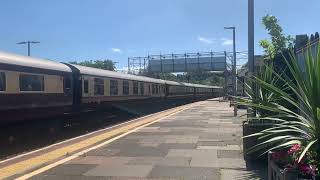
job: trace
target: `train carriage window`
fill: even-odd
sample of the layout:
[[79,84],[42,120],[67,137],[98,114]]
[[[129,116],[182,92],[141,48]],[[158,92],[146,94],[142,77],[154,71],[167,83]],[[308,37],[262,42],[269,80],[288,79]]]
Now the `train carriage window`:
[[0,91],[5,91],[6,89],[6,76],[4,72],[0,72]]
[[84,85],[83,83],[84,89],[84,94],[88,94],[89,92],[89,84],[88,80],[84,80]]
[[158,85],[155,85],[156,93],[157,95],[159,92],[159,90]]
[[104,95],[104,79],[98,78],[94,78],[94,95]]
[[19,77],[20,85],[20,91],[44,91],[44,76],[38,75],[21,74]]
[[140,94],[143,95],[144,95],[144,83],[140,83]]
[[65,76],[63,80],[64,84],[64,93],[67,94],[71,92],[71,81],[70,77],[66,76],[66,78]]
[[133,82],[133,94],[137,95],[138,93],[139,87],[138,86],[138,82]]
[[155,94],[156,90],[155,91],[156,87],[155,86],[157,85],[153,84],[152,85],[152,94]]
[[148,89],[148,93],[151,94],[151,85],[149,83]]
[[123,81],[123,95],[129,95],[129,82],[127,81]]
[[110,80],[110,95],[118,95],[118,81],[116,80]]

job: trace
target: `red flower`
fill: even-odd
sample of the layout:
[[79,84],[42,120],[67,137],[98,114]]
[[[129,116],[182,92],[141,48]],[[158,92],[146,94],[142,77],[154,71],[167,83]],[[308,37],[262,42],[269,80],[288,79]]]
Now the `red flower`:
[[301,145],[299,144],[295,144],[289,149],[288,154],[292,154],[300,150],[301,149]]

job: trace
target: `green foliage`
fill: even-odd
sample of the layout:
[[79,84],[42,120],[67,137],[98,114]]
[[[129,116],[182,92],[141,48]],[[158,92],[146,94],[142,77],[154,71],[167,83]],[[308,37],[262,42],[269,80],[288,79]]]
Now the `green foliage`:
[[101,69],[114,71],[115,69],[115,63],[113,61],[109,60],[85,60],[87,61],[76,62],[78,61],[69,62],[72,64],[80,65],[89,67]]
[[274,59],[275,55],[276,51],[275,53],[275,49],[274,47],[271,43],[270,41],[266,40],[262,40],[259,42],[261,47],[264,48],[264,51],[267,57],[265,58],[268,59]]
[[[276,71],[272,70],[272,76],[277,78],[278,83],[274,83],[270,80],[259,77],[253,77],[249,80],[254,83],[267,93],[272,94],[278,98],[274,99],[270,99],[250,97],[246,99],[244,98],[238,98],[238,103],[255,109],[266,111],[271,113],[266,113],[262,116],[252,117],[248,118],[248,120],[268,121],[273,124],[273,127],[261,131],[261,132],[250,135],[244,138],[256,136],[262,142],[250,148],[250,150],[246,153],[254,152],[262,150],[266,152],[270,150],[287,148],[292,146],[294,144],[301,144],[304,148],[298,160],[300,161],[307,153],[316,153],[316,161],[320,161],[320,91],[320,45],[315,56],[311,56],[311,49],[309,48],[306,53],[305,64],[305,69],[299,66],[296,58],[293,52],[290,55],[290,59],[285,59],[287,67],[292,75],[292,77],[289,77],[285,74],[280,74]],[[294,107],[299,110],[299,114],[291,108]]]
[[268,40],[262,40],[259,42],[261,47],[264,48],[265,53],[267,57],[267,59],[274,59],[276,55],[284,51],[290,47],[292,46],[294,39],[290,36],[285,36],[282,28],[279,24],[279,23],[278,19],[274,16],[270,15],[267,15],[262,18],[262,23],[265,27],[271,37],[271,42]]
[[[253,90],[249,85],[245,84],[245,88],[246,92],[249,97],[249,98],[253,99],[257,102],[270,102],[268,103],[276,102],[280,102],[280,96],[258,84],[254,84],[256,85],[255,91],[253,91]],[[261,68],[260,72],[257,76],[259,79],[272,85],[277,87],[282,86],[280,81],[280,83],[279,84],[279,79],[278,77],[273,75],[273,64],[274,63],[270,62],[269,63],[265,65]],[[256,112],[258,117],[264,117],[267,115],[275,114],[273,112],[267,111],[263,109],[257,108],[256,107]]]

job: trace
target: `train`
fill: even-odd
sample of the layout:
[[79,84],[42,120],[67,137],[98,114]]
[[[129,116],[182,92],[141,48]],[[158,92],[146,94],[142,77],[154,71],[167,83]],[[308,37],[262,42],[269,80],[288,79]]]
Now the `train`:
[[50,60],[25,56],[4,52],[0,52],[0,124],[33,119],[44,118],[62,115],[68,113],[78,112],[96,108],[100,106],[109,105],[116,102],[142,101],[163,98],[202,98],[217,97],[223,93],[223,88],[216,86],[210,86],[169,81],[147,77],[128,74],[88,67],[67,63],[62,63]]

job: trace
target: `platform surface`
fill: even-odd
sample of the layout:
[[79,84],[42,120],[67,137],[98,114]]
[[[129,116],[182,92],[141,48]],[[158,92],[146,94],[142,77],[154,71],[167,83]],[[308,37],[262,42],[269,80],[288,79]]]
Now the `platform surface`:
[[[89,152],[82,156],[55,167],[45,172],[32,177],[32,179],[94,179],[186,179],[208,179],[213,180],[250,179],[251,173],[246,170],[246,164],[243,158],[242,149],[242,119],[238,117],[233,117],[233,108],[229,106],[229,102],[220,102],[212,100],[207,100],[200,105],[190,108],[161,120],[117,140],[107,145]],[[240,111],[239,114],[244,113]]]

